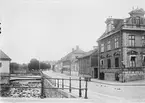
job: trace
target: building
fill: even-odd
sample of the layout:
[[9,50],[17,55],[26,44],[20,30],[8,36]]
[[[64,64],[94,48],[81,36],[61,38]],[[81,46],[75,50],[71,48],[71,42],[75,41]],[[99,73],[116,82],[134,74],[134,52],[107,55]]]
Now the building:
[[0,84],[7,83],[8,83],[9,78],[4,76],[8,76],[10,73],[10,63],[11,59],[2,51],[0,49],[0,76],[1,74]]
[[92,77],[93,78],[98,78],[98,49],[96,48],[86,53],[82,56],[78,58],[79,66],[79,73],[81,76],[88,75]]
[[1,22],[0,24],[0,35],[1,33]]
[[131,15],[127,18],[123,19],[118,19],[110,17],[106,20],[106,30],[104,34],[97,40],[99,47],[99,72],[98,74],[100,79],[102,79],[114,81],[114,80],[119,81],[126,82],[124,81],[140,80],[145,78],[145,74],[144,70],[145,66],[145,18],[144,16],[145,12],[143,9],[139,9],[137,8],[128,13]]
[[73,75],[71,74],[75,75],[78,75],[79,70],[78,66],[77,62],[78,64],[77,59],[78,57],[82,56],[85,52],[78,47],[80,46],[76,46],[76,49],[74,49],[73,47],[72,52],[68,53],[65,57],[62,58],[60,64],[62,65],[61,72],[66,74],[69,75]]
[[62,72],[62,61],[60,60],[58,60],[54,65],[53,71],[58,72]]

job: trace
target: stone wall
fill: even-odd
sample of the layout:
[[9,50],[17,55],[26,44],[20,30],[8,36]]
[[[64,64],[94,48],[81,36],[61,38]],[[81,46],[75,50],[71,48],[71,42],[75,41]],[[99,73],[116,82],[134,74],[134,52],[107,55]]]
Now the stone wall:
[[45,89],[44,91],[46,98],[74,98],[76,97],[62,90],[57,88],[54,84],[54,81],[49,79],[50,80],[46,80],[45,78],[44,83],[44,88],[54,88],[52,89]]
[[9,73],[0,73],[0,84],[9,84],[9,80],[11,78],[7,76],[9,76]]
[[[121,80],[124,79],[125,82],[132,81],[141,80],[145,79],[145,73],[133,73],[129,72],[131,73],[126,73],[120,74],[120,78],[119,81],[123,81]],[[122,74],[123,76],[124,78],[122,78]]]
[[115,74],[113,73],[105,73],[105,80],[111,81],[115,81]]

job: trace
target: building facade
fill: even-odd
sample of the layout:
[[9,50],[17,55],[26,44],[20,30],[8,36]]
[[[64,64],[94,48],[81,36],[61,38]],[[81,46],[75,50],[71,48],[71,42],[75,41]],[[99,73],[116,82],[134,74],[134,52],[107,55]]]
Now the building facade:
[[97,40],[99,47],[99,72],[98,74],[100,79],[106,80],[117,81],[123,81],[121,82],[136,80],[140,80],[145,78],[144,65],[145,67],[145,16],[144,18],[145,11],[142,9],[138,9],[132,10],[130,13],[129,11],[130,17],[123,19],[116,19],[111,17],[106,20],[106,30],[104,34]]
[[60,67],[60,66],[61,63],[61,68],[60,68],[61,70],[60,69],[61,73],[63,73],[69,75],[76,75],[77,77],[79,70],[78,66],[79,67],[78,65],[77,58],[83,55],[85,52],[78,47],[80,46],[76,46],[76,49],[74,49],[73,47],[72,52],[69,53],[61,59],[57,65]]
[[9,76],[10,72],[10,63],[11,59],[2,51],[0,49],[0,76],[1,74],[0,84],[7,84],[9,80],[9,78],[4,76]]
[[82,76],[86,76],[84,75],[91,76],[93,78],[98,78],[98,49],[93,49],[95,50],[92,50],[86,53],[82,56],[78,58],[79,66],[79,74]]

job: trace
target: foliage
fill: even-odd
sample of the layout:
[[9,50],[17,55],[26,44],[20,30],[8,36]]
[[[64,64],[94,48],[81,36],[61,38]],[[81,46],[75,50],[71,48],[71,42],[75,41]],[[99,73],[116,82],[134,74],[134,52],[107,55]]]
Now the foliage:
[[52,66],[48,63],[40,62],[36,59],[31,59],[29,64],[28,65],[29,71],[39,71],[40,69],[43,70],[50,69],[51,67]]
[[10,69],[11,73],[14,73],[15,70],[16,72],[19,68],[19,64],[14,62],[10,63]]

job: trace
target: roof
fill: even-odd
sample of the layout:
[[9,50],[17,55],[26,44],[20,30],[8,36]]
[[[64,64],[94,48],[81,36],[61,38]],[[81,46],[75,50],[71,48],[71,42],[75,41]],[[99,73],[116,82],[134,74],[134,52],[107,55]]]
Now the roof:
[[69,53],[64,57],[60,60],[63,60],[61,61],[70,60],[72,55],[75,54],[82,54],[86,53],[82,50],[78,48],[78,49],[75,50]]
[[96,52],[98,49],[95,49],[91,50],[85,53],[83,56],[79,57],[79,59],[82,58],[89,56]]
[[1,49],[0,51],[0,60],[11,60],[11,58],[6,55]]
[[110,34],[115,32],[121,29],[123,23],[123,19],[118,19],[112,18],[113,22],[114,29],[112,31],[105,33],[107,32],[103,33],[103,35],[97,40],[100,40],[110,35]]

